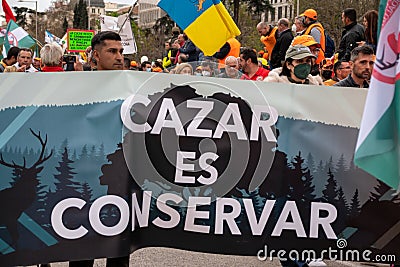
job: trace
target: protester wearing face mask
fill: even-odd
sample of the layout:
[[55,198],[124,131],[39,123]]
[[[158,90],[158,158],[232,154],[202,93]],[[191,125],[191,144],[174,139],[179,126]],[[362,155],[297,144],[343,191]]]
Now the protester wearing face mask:
[[151,72],[152,70],[151,62],[147,61],[145,61],[141,63],[141,67],[140,70],[142,71]]
[[310,74],[312,62],[312,59],[315,58],[315,55],[311,53],[309,48],[303,45],[297,45],[289,47],[287,51],[285,57],[285,61],[283,67],[272,70],[269,74],[264,81],[268,82],[289,83],[303,84],[322,85],[323,83],[321,77],[317,76],[313,76]]
[[324,82],[332,78],[333,76],[333,66],[334,68],[332,61],[329,59],[324,59],[321,63],[321,76]]
[[213,77],[214,75],[214,67],[215,63],[206,61],[204,62],[203,62],[201,66],[202,68],[202,76],[209,77]]

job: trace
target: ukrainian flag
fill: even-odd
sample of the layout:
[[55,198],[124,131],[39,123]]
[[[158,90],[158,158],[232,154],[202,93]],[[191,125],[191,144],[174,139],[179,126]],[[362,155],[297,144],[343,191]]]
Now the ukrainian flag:
[[229,39],[240,35],[240,31],[220,0],[161,0],[158,4],[177,24],[186,34],[195,45],[207,55],[212,55],[220,49],[226,42]]

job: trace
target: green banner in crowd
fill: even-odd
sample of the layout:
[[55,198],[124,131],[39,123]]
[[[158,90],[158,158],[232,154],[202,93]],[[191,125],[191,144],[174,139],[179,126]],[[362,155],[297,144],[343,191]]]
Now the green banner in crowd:
[[86,48],[91,45],[91,41],[95,33],[93,30],[85,30],[69,29],[67,30],[68,46],[67,50],[70,52],[81,52],[85,51]]

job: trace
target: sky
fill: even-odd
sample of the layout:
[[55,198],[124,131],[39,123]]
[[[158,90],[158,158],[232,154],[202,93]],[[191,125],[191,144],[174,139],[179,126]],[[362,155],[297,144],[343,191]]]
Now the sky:
[[[35,9],[35,2],[36,0],[25,0],[30,2],[18,2],[18,0],[6,0],[6,1],[10,7],[16,6],[21,7],[25,7],[33,9]],[[38,5],[38,11],[42,12],[49,8],[51,5],[52,0],[37,0]],[[110,2],[122,4],[126,4],[130,5],[135,1],[133,0],[104,0],[104,2]],[[2,14],[3,9],[0,1],[0,5],[1,7],[0,11]]]

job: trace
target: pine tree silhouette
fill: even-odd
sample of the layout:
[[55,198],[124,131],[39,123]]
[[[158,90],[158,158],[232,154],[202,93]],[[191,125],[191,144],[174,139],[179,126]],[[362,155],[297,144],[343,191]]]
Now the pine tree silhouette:
[[62,155],[64,152],[64,151],[66,147],[68,151],[68,155],[70,152],[68,148],[69,146],[68,140],[66,137],[61,144],[60,147],[60,148],[58,152],[58,155]]
[[104,144],[103,143],[99,146],[97,156],[97,160],[100,162],[104,162],[106,160],[106,156]]
[[390,188],[390,187],[381,181],[377,179],[378,183],[374,188],[375,192],[371,191],[370,196],[370,200],[373,201],[379,201],[379,200]]
[[337,183],[332,172],[331,173],[331,169],[328,169],[328,178],[326,186],[325,184],[325,188],[322,192],[323,194],[323,198],[328,202],[331,203],[335,203],[337,199]]
[[313,155],[310,153],[308,153],[307,157],[306,164],[312,175],[314,175],[314,172],[315,174],[317,170],[316,168],[315,161]]
[[82,189],[81,198],[85,200],[87,203],[91,203],[92,202],[93,192],[93,191],[90,186],[87,182],[84,182],[82,185]]
[[79,182],[73,181],[75,173],[70,165],[74,162],[68,158],[68,151],[65,146],[62,156],[61,160],[58,167],[55,169],[60,173],[55,175],[54,175],[57,194],[61,196],[77,197],[81,196],[77,190],[80,186]]
[[343,155],[342,153],[336,165],[336,175],[334,175],[338,178],[343,178],[345,175],[346,170],[347,172],[346,162],[344,157],[344,153]]
[[340,186],[337,192],[338,197],[337,204],[336,206],[338,210],[342,211],[342,214],[345,214],[347,216],[349,213],[349,207],[343,190]]
[[77,153],[75,148],[71,157],[71,160],[75,162],[77,159]]
[[292,171],[292,174],[290,178],[290,198],[294,200],[309,201],[315,198],[315,195],[313,194],[315,187],[312,183],[313,178],[310,171],[307,167],[303,167],[304,160],[301,156],[301,152],[299,151],[298,155],[296,155],[291,163],[294,168]]
[[360,214],[361,210],[360,202],[358,193],[358,189],[356,189],[352,198],[349,211],[349,216],[352,218],[356,217]]
[[334,204],[337,210],[338,214],[337,218],[334,224],[335,230],[336,232],[340,233],[346,228],[347,224],[347,220],[349,212],[349,209],[347,201],[343,190],[341,186],[337,191],[337,200]]
[[83,160],[88,158],[88,154],[87,145],[84,145],[82,149],[81,153],[79,157],[80,160]]

